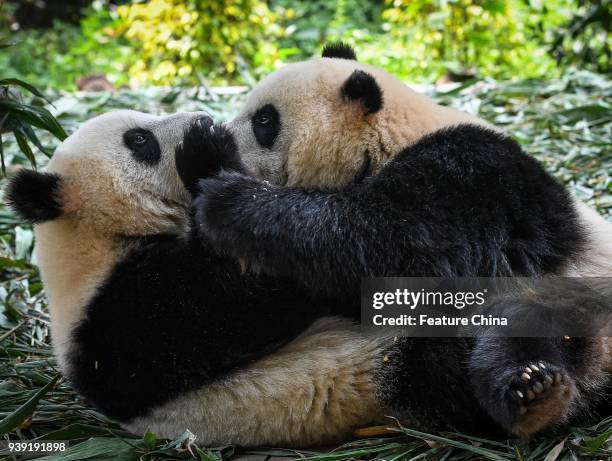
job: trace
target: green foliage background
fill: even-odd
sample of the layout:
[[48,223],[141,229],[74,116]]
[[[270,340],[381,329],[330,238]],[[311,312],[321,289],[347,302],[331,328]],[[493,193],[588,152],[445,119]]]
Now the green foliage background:
[[0,51],[0,67],[39,86],[73,90],[78,76],[105,73],[115,85],[191,85],[205,81],[216,84],[247,84],[288,61],[307,58],[318,54],[324,42],[342,39],[358,46],[363,61],[382,67],[406,80],[431,82],[448,72],[472,74],[479,77],[512,78],[558,76],[571,64],[603,72],[609,72],[611,2],[604,0],[356,0],[151,0],[140,2],[97,0],[83,9],[79,23],[56,21],[51,27],[34,29],[21,27],[14,14],[18,9],[18,0],[5,0],[0,11],[0,23],[16,44],[14,48]]
[[[612,77],[609,73],[611,3],[606,0],[207,0],[77,0],[69,2],[46,0],[0,0],[0,158],[9,175],[23,165],[43,166],[55,146],[85,120],[108,110],[128,108],[154,113],[206,110],[217,119],[228,119],[243,105],[246,89],[214,88],[210,85],[249,85],[284,63],[319,55],[323,43],[342,39],[355,45],[361,60],[386,69],[406,81],[430,83],[447,74],[464,82],[450,90],[432,92],[433,99],[489,120],[514,137],[576,195],[612,220]],[[161,440],[149,432],[142,437],[127,433],[80,398],[60,376],[49,342],[49,321],[45,295],[32,251],[34,240],[33,231],[0,202],[0,437],[5,440],[71,440],[72,448],[66,453],[49,456],[46,461],[89,460],[185,459],[223,461],[236,454],[271,456],[296,456],[309,461],[441,459],[466,460],[537,460],[612,459],[612,418],[543,435],[531,441],[480,439],[459,434],[425,434],[399,426],[397,437],[352,442],[329,453],[277,449],[241,450],[234,447],[201,447],[188,431],[171,440]],[[118,92],[74,93],[77,77],[105,73]]]

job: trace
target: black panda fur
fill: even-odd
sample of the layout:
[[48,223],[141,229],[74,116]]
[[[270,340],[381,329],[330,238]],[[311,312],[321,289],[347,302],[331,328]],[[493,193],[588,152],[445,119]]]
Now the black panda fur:
[[290,281],[255,275],[243,275],[237,262],[213,250],[199,239],[160,235],[129,241],[124,258],[116,264],[106,282],[85,308],[85,317],[75,329],[68,361],[68,375],[77,390],[107,414],[120,421],[127,421],[146,414],[149,409],[229,375],[233,371],[273,352],[300,334],[317,318],[325,314],[324,303],[316,301],[303,290]]
[[322,57],[327,58],[335,58],[353,60],[357,60],[356,53],[350,45],[340,42],[328,44],[324,47],[322,53]]

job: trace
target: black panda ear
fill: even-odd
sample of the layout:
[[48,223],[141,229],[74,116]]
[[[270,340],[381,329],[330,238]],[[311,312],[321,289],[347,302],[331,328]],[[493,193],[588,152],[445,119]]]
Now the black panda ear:
[[373,76],[368,73],[361,70],[355,70],[343,84],[341,90],[342,96],[352,101],[360,100],[366,110],[366,115],[374,113],[380,110],[383,105],[383,92]]
[[13,210],[25,220],[34,224],[54,219],[58,217],[62,214],[62,209],[57,197],[62,180],[59,175],[51,173],[45,173],[23,169],[18,172],[10,181],[5,192],[5,200]]
[[322,53],[322,57],[327,58],[334,58],[352,60],[358,61],[357,60],[356,54],[353,48],[349,45],[342,42],[338,42],[325,45]]

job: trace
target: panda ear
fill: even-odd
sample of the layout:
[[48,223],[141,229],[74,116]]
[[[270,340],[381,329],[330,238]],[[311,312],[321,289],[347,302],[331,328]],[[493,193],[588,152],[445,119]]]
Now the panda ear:
[[372,75],[362,70],[355,70],[343,84],[341,90],[342,96],[349,100],[361,102],[366,111],[366,115],[374,113],[380,110],[383,105],[383,94],[380,87]]
[[345,43],[341,42],[331,43],[324,46],[322,54],[322,57],[327,58],[334,58],[352,60],[357,61],[356,53],[353,48],[349,45]]
[[5,192],[5,200],[13,210],[25,220],[33,224],[51,220],[59,217],[62,213],[62,207],[59,201],[58,195],[62,180],[59,175],[51,173],[45,173],[23,169],[18,172],[10,181]]

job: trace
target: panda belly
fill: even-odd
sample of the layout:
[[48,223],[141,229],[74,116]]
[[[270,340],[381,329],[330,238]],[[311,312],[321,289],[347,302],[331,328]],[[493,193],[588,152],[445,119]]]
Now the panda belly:
[[298,338],[280,350],[225,378],[152,409],[146,416],[135,418],[124,426],[129,430],[142,433],[148,429],[162,437],[172,437],[188,428],[205,445],[239,444],[244,446],[269,445],[302,446],[337,442],[349,438],[354,429],[368,425],[387,421],[382,407],[378,402],[376,377],[384,361],[384,352],[393,341],[392,337],[363,332],[349,321],[333,318],[322,318]]

